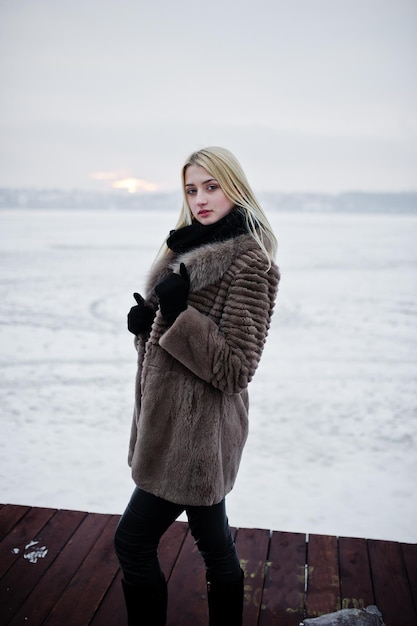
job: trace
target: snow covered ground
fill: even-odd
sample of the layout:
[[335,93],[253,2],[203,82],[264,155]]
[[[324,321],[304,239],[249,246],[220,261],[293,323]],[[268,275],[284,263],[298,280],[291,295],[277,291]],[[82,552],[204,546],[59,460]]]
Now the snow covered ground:
[[[282,282],[269,340],[259,369],[251,386],[250,434],[235,489],[228,497],[229,518],[232,525],[417,542],[417,243],[417,216],[270,212],[280,244],[278,262],[282,271]],[[135,350],[125,324],[127,311],[133,305],[132,292],[143,288],[144,278],[160,243],[175,223],[178,212],[4,210],[0,212],[0,420],[0,502],[121,513],[133,487],[126,461],[135,371]]]

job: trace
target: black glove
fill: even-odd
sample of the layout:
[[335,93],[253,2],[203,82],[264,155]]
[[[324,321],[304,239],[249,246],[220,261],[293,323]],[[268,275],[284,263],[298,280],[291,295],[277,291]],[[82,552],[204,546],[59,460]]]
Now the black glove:
[[148,332],[151,328],[155,313],[151,307],[145,304],[144,298],[139,293],[134,293],[133,296],[138,304],[130,309],[127,319],[128,330],[135,335],[137,335]]
[[181,312],[187,308],[187,303],[190,287],[190,279],[185,265],[181,262],[180,267],[180,274],[173,273],[155,287],[155,292],[159,300],[161,313],[168,323],[172,324]]

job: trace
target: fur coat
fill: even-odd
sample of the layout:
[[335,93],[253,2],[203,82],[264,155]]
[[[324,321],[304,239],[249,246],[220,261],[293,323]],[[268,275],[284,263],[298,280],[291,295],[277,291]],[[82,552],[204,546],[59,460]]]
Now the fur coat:
[[[274,263],[269,271],[266,257],[254,239],[248,233],[225,241],[205,244],[196,249],[178,255],[171,251],[153,266],[147,285],[146,300],[157,312],[150,333],[137,339],[138,363],[134,411],[128,460],[134,481],[143,490],[177,504],[207,506],[220,502],[233,487],[248,432],[248,387],[260,360],[268,332],[279,280],[278,269]],[[186,265],[190,278],[190,291],[187,309],[168,327],[158,308],[154,287],[172,271],[178,272],[181,261]]]

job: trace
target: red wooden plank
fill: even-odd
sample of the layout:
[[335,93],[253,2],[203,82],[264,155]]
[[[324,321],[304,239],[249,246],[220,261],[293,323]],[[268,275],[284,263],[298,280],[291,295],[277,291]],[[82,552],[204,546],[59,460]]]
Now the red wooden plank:
[[32,508],[21,519],[3,539],[0,544],[0,577],[2,577],[13,564],[21,557],[26,545],[38,535],[41,530],[53,515],[56,511],[52,509],[40,508]]
[[[5,582],[0,591],[0,612],[8,621],[12,618],[68,540],[85,515],[85,513],[56,511],[49,521],[33,539],[36,540],[36,544],[21,553],[20,557],[9,570],[4,578]],[[33,557],[31,561],[26,558],[30,553]]]
[[110,519],[110,515],[91,514],[86,515],[65,546],[23,604],[10,623],[10,626],[18,626],[26,623],[33,624],[42,624],[64,591],[68,584],[83,562]]
[[167,626],[206,626],[208,622],[207,593],[206,588],[204,563],[194,543],[192,535],[188,532],[170,578],[168,586],[168,603]]
[[400,545],[389,541],[368,540],[368,547],[375,594],[375,602],[383,616],[386,626],[416,626],[417,618]]
[[267,558],[270,538],[270,534],[269,530],[239,528],[237,531],[235,541],[242,568],[245,574],[243,626],[256,626],[258,619],[262,601],[265,572],[265,565]]
[[409,583],[414,602],[415,607],[417,607],[417,544],[401,544],[401,548],[406,568]]
[[120,625],[127,624],[127,614],[124,601],[124,597],[122,587],[122,571],[119,569],[116,575],[97,610],[89,623],[89,626],[107,626],[115,624]]
[[306,617],[313,617],[336,611],[340,609],[340,591],[338,563],[337,538],[333,536],[315,535],[309,535],[307,554],[308,564],[307,596],[306,598]]
[[45,623],[49,626],[77,626],[88,625],[118,570],[118,564],[113,544],[114,533],[119,518],[113,515],[90,552],[72,579],[52,611],[48,619]]
[[163,570],[167,580],[170,578],[177,559],[188,531],[188,524],[183,522],[175,522],[166,532],[162,537],[159,548],[159,557],[162,570]]
[[366,539],[343,537],[339,539],[339,559],[342,608],[363,608],[374,603],[374,598]]
[[[110,624],[121,624],[126,621],[123,594],[121,583],[122,573],[119,572],[109,589],[92,620],[89,626],[107,626]],[[162,538],[159,547],[159,556],[162,569],[168,581],[176,561],[186,535],[188,527],[186,523],[180,522],[175,522],[167,531]]]
[[4,539],[5,537],[19,521],[29,510],[31,508],[27,506],[13,505],[2,505],[0,511],[0,541]]
[[258,626],[298,626],[304,615],[304,598],[306,551],[306,538],[304,534],[296,533],[280,532],[274,531],[271,537],[261,611]]

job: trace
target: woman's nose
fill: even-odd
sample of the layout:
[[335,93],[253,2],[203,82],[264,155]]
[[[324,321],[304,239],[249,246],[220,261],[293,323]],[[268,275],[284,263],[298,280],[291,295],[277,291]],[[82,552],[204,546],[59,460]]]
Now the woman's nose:
[[203,191],[198,191],[197,194],[197,204],[199,205],[203,205],[207,203],[206,197]]

